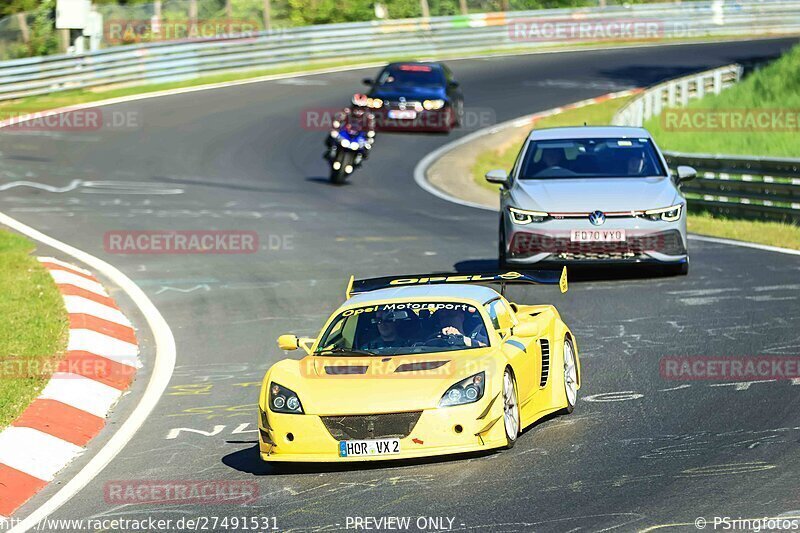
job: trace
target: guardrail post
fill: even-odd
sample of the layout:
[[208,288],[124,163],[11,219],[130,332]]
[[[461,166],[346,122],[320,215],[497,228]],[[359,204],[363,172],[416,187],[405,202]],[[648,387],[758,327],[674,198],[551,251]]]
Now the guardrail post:
[[655,92],[653,96],[653,104],[652,115],[657,115],[661,114],[664,95],[664,92],[662,88],[658,88]]
[[715,94],[719,94],[723,89],[722,76],[722,70],[718,70],[713,73],[713,90]]

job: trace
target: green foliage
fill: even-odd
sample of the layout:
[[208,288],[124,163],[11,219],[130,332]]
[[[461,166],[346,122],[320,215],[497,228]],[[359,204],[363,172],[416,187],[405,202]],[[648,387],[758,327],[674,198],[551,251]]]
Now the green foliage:
[[[800,105],[800,45],[793,48],[778,60],[754,72],[737,85],[725,90],[718,95],[710,95],[690,103],[688,109],[746,113],[750,110],[767,109],[773,111],[783,111],[798,120]],[[718,129],[714,131],[667,129],[661,117],[655,117],[645,124],[663,148],[678,151],[705,153],[782,156],[789,157],[800,157],[798,139],[797,120],[793,131],[789,127],[789,121],[785,122],[785,131],[776,130],[738,131],[731,129]]]
[[55,0],[42,0],[34,13],[34,18],[31,28],[31,38],[28,44],[29,50],[31,56],[36,56],[53,54],[58,52],[59,46],[57,35],[53,20],[55,5]]

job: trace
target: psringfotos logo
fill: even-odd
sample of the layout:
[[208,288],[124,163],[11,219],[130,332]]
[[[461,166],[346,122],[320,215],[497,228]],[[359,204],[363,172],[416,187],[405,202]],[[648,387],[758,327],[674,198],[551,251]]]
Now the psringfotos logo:
[[118,480],[105,483],[104,488],[104,499],[107,504],[114,505],[143,504],[246,504],[258,500],[259,490],[258,483],[251,481],[223,480],[206,480],[198,481],[176,480]]

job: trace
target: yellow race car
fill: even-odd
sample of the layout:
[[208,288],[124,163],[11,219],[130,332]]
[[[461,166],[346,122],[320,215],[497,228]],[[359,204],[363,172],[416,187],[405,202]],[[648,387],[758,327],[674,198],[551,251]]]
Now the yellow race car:
[[307,354],[301,359],[283,359],[266,371],[259,397],[259,446],[262,460],[281,462],[315,462],[401,459],[512,447],[523,429],[544,416],[557,411],[573,412],[581,377],[576,340],[553,305],[520,305],[511,302],[485,283],[559,283],[563,292],[567,291],[566,268],[560,273],[547,271],[480,274],[436,274],[350,281],[345,302],[327,321],[317,339],[283,335],[277,341],[282,350],[303,349]]

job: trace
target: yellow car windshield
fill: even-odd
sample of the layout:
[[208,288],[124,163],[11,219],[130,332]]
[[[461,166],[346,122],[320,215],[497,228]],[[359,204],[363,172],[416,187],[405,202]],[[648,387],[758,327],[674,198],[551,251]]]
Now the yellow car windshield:
[[355,355],[393,355],[463,350],[487,346],[489,342],[486,326],[478,309],[470,304],[450,302],[399,302],[373,305],[346,310],[336,317],[323,335],[318,345],[317,354],[348,352]]

